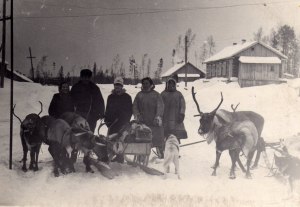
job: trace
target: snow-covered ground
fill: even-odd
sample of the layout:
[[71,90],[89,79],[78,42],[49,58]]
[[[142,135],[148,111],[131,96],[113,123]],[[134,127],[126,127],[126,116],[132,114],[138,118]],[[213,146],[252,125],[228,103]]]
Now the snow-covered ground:
[[[216,177],[211,176],[212,171],[211,167],[215,159],[215,149],[214,142],[210,145],[203,143],[188,146],[180,148],[180,167],[182,180],[178,180],[173,173],[165,180],[158,176],[150,176],[138,168],[112,163],[111,168],[119,174],[115,179],[109,180],[95,170],[95,174],[85,173],[81,157],[75,165],[77,172],[56,178],[52,175],[52,160],[45,144],[43,145],[40,155],[39,171],[25,173],[20,170],[21,166],[22,150],[19,134],[19,121],[14,118],[13,137],[13,170],[8,170],[9,146],[9,116],[10,96],[9,80],[5,80],[6,88],[0,90],[0,205],[73,206],[224,206],[300,206],[300,199],[296,195],[291,199],[285,199],[288,191],[285,182],[279,180],[274,177],[267,177],[269,172],[262,158],[258,169],[252,171],[252,179],[246,179],[243,173],[238,169],[236,180],[229,179],[230,159],[227,152],[223,153]],[[218,104],[220,100],[220,92],[223,92],[224,101],[221,108],[231,110],[230,105],[240,103],[238,110],[254,110],[265,117],[265,126],[262,135],[267,142],[277,142],[281,138],[285,139],[291,154],[300,157],[300,99],[299,94],[300,80],[291,80],[286,84],[244,88],[240,88],[236,82],[227,84],[220,79],[213,79],[205,82],[199,80],[188,84],[188,88],[184,90],[184,83],[180,83],[178,88],[184,95],[187,106],[185,124],[189,138],[181,143],[184,144],[204,139],[196,133],[199,125],[198,117],[193,116],[197,111],[191,95],[191,87],[195,86],[201,110],[205,112],[213,110]],[[42,101],[45,107],[41,115],[46,115],[49,104],[53,94],[57,92],[57,87],[51,86],[42,86],[38,84],[14,82],[14,102],[16,106],[15,112],[23,119],[28,113],[39,112],[40,108],[38,101]],[[105,100],[112,89],[113,85],[99,85]],[[124,86],[133,98],[140,89],[133,86]],[[149,165],[154,168],[162,170],[162,161],[150,161]],[[273,153],[272,149],[267,149],[269,160],[273,161]],[[166,87],[162,84],[156,86],[156,90],[160,92]],[[296,193],[300,194],[300,183],[296,183]],[[104,126],[100,131],[104,134],[106,130]],[[150,159],[155,155],[151,154]],[[174,172],[173,167],[170,172]]]

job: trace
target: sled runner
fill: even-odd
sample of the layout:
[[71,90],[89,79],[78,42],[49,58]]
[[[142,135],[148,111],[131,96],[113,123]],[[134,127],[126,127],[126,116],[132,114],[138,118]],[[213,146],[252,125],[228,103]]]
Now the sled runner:
[[94,165],[103,176],[109,179],[114,179],[115,175],[116,176],[113,170],[106,164],[100,161],[93,158],[90,158],[90,161],[92,165]]

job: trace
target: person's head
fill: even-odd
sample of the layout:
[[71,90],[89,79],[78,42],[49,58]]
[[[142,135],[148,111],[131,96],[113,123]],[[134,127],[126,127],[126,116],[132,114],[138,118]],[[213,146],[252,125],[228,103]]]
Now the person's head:
[[89,69],[82,69],[80,72],[80,79],[84,81],[90,81],[92,76],[92,71]]
[[69,88],[69,83],[67,82],[61,82],[58,87],[59,93],[61,94],[65,94],[69,93],[70,89]]
[[141,82],[142,82],[142,90],[147,91],[149,91],[155,87],[153,82],[151,78],[149,77],[145,77],[147,78],[143,78]]
[[114,92],[119,95],[120,94],[122,93],[123,89],[124,82],[122,77],[116,77],[114,81]]
[[172,92],[176,91],[176,80],[172,78],[170,78],[166,83],[166,90],[170,92]]

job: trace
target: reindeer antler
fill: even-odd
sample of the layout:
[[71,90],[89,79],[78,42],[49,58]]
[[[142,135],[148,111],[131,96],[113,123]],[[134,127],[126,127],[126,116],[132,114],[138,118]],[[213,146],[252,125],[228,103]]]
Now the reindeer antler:
[[97,131],[98,132],[98,136],[100,136],[100,131],[101,127],[105,125],[107,123],[103,122],[102,123],[102,119],[101,121]]
[[223,101],[223,96],[221,91],[221,100],[219,104],[216,109],[215,109],[210,113],[215,113],[219,108],[221,105]]
[[235,112],[240,103],[239,103],[234,107],[233,103],[232,105],[231,103],[231,107],[233,111],[234,112]]
[[39,101],[39,102],[41,106],[41,111],[37,114],[40,115],[42,113],[43,109],[43,105],[41,101]]
[[198,115],[193,115],[196,116],[200,116],[204,113],[200,111],[200,108],[195,96],[196,94],[194,91],[194,87],[192,87],[192,96],[195,103],[197,107],[197,109],[199,113]]
[[20,121],[21,124],[22,122],[22,121],[14,112],[14,111],[16,104],[14,104],[12,111],[13,115]]

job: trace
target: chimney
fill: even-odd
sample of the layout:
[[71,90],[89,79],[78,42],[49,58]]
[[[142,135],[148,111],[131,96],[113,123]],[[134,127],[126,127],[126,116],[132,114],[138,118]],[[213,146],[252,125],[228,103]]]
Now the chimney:
[[234,41],[233,45],[237,45],[236,41],[235,43]]
[[243,45],[246,41],[246,39],[242,39],[242,43]]

